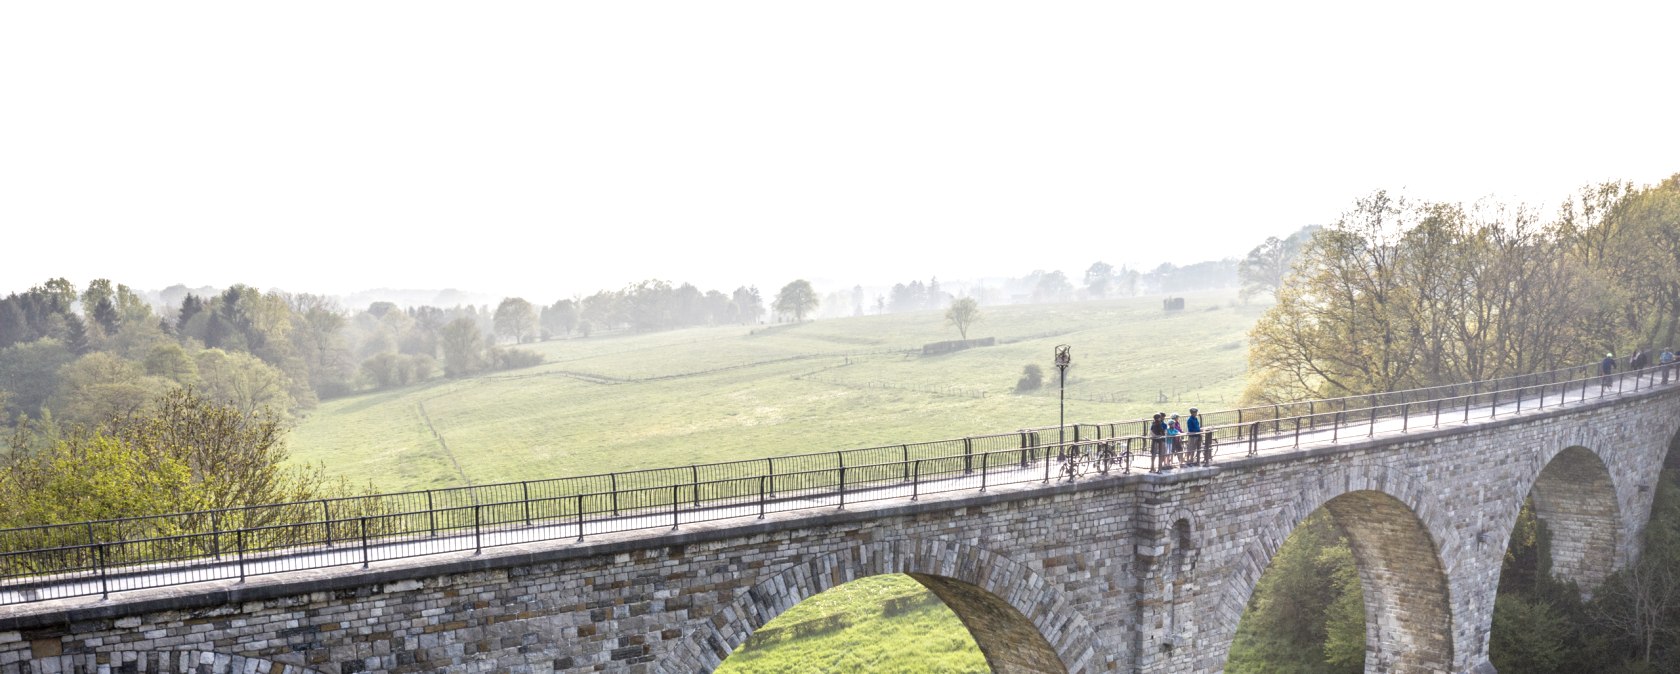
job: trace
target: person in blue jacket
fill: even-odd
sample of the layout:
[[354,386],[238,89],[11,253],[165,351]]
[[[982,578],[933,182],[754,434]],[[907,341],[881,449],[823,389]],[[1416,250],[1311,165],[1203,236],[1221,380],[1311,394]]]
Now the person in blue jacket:
[[1611,375],[1614,371],[1616,363],[1612,353],[1607,353],[1604,359],[1600,362],[1601,388],[1608,388],[1611,384]]
[[1202,461],[1201,453],[1204,443],[1202,432],[1202,425],[1198,408],[1191,407],[1185,426],[1185,431],[1188,435],[1189,453],[1189,465],[1199,465]]

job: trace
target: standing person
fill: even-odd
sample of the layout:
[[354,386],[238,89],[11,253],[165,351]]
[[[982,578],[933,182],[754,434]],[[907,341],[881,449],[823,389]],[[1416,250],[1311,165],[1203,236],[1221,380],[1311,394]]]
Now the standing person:
[[1611,375],[1614,371],[1616,363],[1612,353],[1607,353],[1605,357],[1600,363],[1601,385],[1601,389],[1610,387],[1611,382]]
[[1659,362],[1662,366],[1662,383],[1667,384],[1669,380],[1670,371],[1675,360],[1675,355],[1671,347],[1665,347],[1659,357]]
[[1168,441],[1170,446],[1170,450],[1178,464],[1187,464],[1183,455],[1183,430],[1179,420],[1179,415],[1175,413],[1171,415],[1170,419],[1167,426]]
[[1639,349],[1632,358],[1630,362],[1630,369],[1637,371],[1646,367],[1649,363],[1649,353],[1643,349]]
[[1166,451],[1166,439],[1167,431],[1164,412],[1158,412],[1151,418],[1150,431],[1152,448],[1158,470],[1164,470],[1172,468]]
[[1204,446],[1204,442],[1198,408],[1192,407],[1189,411],[1189,416],[1186,421],[1185,430],[1188,435],[1190,463],[1195,466],[1204,462],[1201,453]]

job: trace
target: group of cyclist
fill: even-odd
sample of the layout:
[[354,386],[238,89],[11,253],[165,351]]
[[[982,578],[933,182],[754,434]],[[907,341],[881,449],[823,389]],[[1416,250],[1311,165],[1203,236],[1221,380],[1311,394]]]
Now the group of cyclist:
[[1152,418],[1149,429],[1157,470],[1168,470],[1182,466],[1195,466],[1209,459],[1203,453],[1203,448],[1211,443],[1211,432],[1204,430],[1198,408],[1191,407],[1187,418],[1181,425],[1179,413],[1157,412]]

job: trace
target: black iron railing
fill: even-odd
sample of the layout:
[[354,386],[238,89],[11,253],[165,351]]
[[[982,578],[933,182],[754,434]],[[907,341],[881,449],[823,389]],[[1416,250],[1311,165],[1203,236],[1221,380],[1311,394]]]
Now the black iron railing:
[[[749,460],[466,487],[385,494],[0,530],[0,604],[5,604],[199,582],[453,552],[652,528],[672,528],[688,523],[895,498],[914,499],[925,494],[1062,478],[1057,458],[1070,455],[1092,457],[1105,447],[1116,460],[1107,475],[1160,470],[1174,440],[1149,434],[1147,418],[1098,424],[1071,424],[1061,429],[1069,440],[1055,444],[1057,427],[1025,429],[1010,433]],[[1204,413],[1205,436],[1218,442],[1215,452],[1178,460],[1205,463],[1224,457],[1338,442],[1350,437],[1469,421],[1666,385],[1674,374],[1663,365],[1602,379],[1593,365],[1483,382]]]

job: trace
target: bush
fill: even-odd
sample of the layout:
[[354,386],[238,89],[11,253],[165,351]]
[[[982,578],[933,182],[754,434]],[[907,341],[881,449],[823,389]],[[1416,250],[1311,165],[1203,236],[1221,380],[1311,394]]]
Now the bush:
[[1041,367],[1036,364],[1028,364],[1023,369],[1021,377],[1016,384],[1015,391],[1019,393],[1023,393],[1033,391],[1042,387],[1043,383],[1043,372]]

